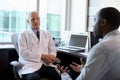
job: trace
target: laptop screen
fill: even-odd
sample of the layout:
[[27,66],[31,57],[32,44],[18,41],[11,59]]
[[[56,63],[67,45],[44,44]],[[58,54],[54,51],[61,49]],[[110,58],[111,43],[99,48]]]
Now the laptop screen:
[[69,45],[70,46],[80,47],[84,47],[85,48],[87,40],[87,35],[74,35],[72,34],[70,38]]

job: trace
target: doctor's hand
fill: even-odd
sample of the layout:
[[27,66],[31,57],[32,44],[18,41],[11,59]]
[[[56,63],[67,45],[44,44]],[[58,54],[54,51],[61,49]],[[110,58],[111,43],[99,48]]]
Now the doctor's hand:
[[44,62],[47,64],[49,64],[55,62],[56,58],[54,55],[48,54],[42,54],[41,58],[43,61]]

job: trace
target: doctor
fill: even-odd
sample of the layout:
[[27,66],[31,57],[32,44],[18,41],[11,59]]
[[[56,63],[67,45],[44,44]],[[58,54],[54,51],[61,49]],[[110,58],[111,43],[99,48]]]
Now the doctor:
[[34,12],[29,13],[27,20],[28,24],[30,25],[30,29],[29,29],[25,31],[20,34],[18,42],[19,50],[19,62],[20,62],[24,65],[20,71],[19,69],[19,74],[23,79],[28,80],[41,80],[41,76],[43,78],[48,78],[50,80],[61,80],[61,78],[57,71],[56,72],[55,66],[54,68],[52,64],[56,59],[56,51],[55,46],[53,40],[51,36],[48,32],[41,30],[39,26],[40,26],[40,18],[37,12],[36,11],[32,11]]

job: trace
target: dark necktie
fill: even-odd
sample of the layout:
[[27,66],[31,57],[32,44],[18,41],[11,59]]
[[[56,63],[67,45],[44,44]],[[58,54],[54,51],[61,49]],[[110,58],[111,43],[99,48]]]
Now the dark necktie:
[[36,35],[39,41],[39,31],[37,31]]

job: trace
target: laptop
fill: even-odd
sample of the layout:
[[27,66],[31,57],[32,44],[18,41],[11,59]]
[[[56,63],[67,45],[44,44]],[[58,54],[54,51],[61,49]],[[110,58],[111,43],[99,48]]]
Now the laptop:
[[87,35],[78,35],[72,34],[69,41],[69,45],[67,46],[63,46],[59,47],[59,49],[64,50],[77,51],[84,51],[86,46],[87,40]]

